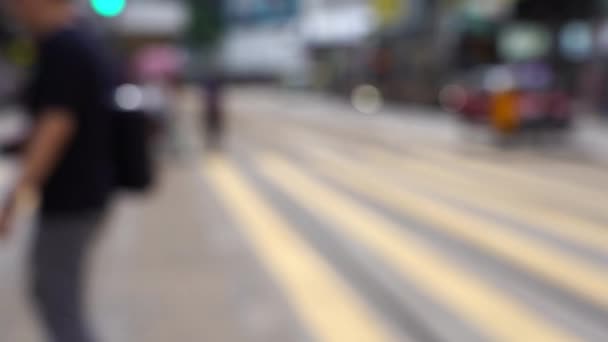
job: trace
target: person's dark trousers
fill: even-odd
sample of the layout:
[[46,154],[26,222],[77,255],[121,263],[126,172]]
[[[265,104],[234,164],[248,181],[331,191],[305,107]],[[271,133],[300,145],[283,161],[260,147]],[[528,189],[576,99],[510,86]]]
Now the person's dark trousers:
[[90,342],[94,340],[86,318],[85,299],[86,271],[87,257],[100,227],[103,215],[99,212],[85,214],[42,216],[39,221],[35,236],[31,259],[31,293],[34,304],[47,331],[51,342]]
[[223,101],[223,81],[221,77],[213,77],[204,83],[204,86],[206,90],[206,107],[203,114],[204,122],[206,147],[212,149],[219,149],[221,146],[221,141],[223,137],[225,121],[224,105]]

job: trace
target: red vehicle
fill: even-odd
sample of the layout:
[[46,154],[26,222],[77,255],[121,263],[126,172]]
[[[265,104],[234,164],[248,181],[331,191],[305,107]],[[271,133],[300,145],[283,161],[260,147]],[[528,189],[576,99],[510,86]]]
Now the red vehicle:
[[[501,131],[501,123],[507,121],[514,123],[516,131],[541,129],[546,130],[563,129],[569,127],[573,116],[570,97],[565,91],[560,89],[554,74],[546,64],[538,63],[489,66],[480,67],[446,86],[441,95],[441,102],[446,108],[459,114],[462,119],[469,123],[490,125]],[[508,100],[504,100],[504,94],[509,94]]]

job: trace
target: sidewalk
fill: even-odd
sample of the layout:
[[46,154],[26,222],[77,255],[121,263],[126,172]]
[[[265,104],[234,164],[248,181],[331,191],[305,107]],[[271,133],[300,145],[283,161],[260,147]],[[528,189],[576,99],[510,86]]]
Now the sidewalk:
[[[221,261],[212,254],[211,242],[202,229],[208,223],[212,215],[201,215],[200,189],[196,189],[197,178],[193,168],[168,166],[164,168],[160,185],[153,195],[143,200],[123,198],[119,200],[94,255],[91,303],[95,324],[102,335],[102,341],[117,342],[214,341],[238,341],[235,330],[231,323],[235,319],[229,309],[226,281]],[[31,231],[27,229],[16,236],[10,245],[0,246],[0,304],[0,341],[39,342],[38,329],[34,322],[25,297],[24,268],[27,243]]]
[[[296,328],[288,307],[250,251],[246,241],[213,201],[200,173],[201,151],[195,142],[189,159],[179,162],[168,156],[161,157],[158,187],[145,198],[121,197],[115,204],[93,257],[90,300],[94,325],[103,342],[161,342],[172,341],[189,342],[212,341],[230,342],[245,341],[259,342],[288,340]],[[22,228],[7,245],[0,245],[0,341],[38,342],[42,340],[25,295],[24,271],[30,228]],[[189,127],[193,139],[198,139],[198,120],[190,115],[182,125]],[[6,180],[0,179],[1,186]]]
[[212,253],[211,242],[203,231],[213,216],[202,212],[201,194],[195,169],[187,167],[166,166],[163,171],[162,182],[153,195],[142,202],[138,199],[123,199],[116,206],[115,214],[109,225],[109,229],[98,250],[94,271],[92,304],[100,330],[105,335],[103,341],[148,341],[152,342],[173,341],[237,341],[234,330],[230,325],[232,318],[227,301],[228,296],[221,262]]
[[[101,335],[101,341],[114,342],[213,341],[238,341],[237,332],[232,323],[235,315],[230,309],[227,280],[222,260],[214,254],[213,241],[204,230],[213,220],[213,213],[206,213],[197,164],[178,164],[169,158],[162,158],[157,188],[144,198],[129,198],[125,196],[117,200],[93,256],[90,300],[94,325]],[[36,342],[43,341],[26,296],[26,256],[32,231],[29,219],[12,238],[10,242],[0,246],[0,341]],[[20,126],[15,114],[8,113],[0,117],[0,139],[11,135]],[[0,192],[10,180],[10,164],[5,160],[0,160]]]

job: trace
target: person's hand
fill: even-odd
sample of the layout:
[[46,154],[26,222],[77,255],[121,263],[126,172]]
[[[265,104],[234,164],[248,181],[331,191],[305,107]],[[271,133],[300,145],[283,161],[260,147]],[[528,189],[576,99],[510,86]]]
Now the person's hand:
[[11,231],[15,211],[16,203],[16,198],[14,192],[7,197],[5,202],[0,208],[0,241],[7,239]]

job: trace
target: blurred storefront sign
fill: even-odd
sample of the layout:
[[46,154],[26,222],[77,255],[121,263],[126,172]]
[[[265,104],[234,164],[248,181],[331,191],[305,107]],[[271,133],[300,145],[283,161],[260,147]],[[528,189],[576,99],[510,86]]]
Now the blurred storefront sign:
[[365,37],[371,33],[375,27],[373,15],[368,6],[358,4],[323,8],[312,11],[302,18],[301,31],[305,41],[311,45],[347,45],[360,42]]
[[446,3],[439,0],[373,0],[372,4],[375,13],[377,26],[383,31],[395,33],[421,33],[424,31],[428,32],[433,30],[440,15],[440,8],[454,7],[454,4]]
[[189,16],[185,6],[182,2],[162,0],[164,1],[130,1],[127,5],[122,15],[114,19],[113,28],[122,34],[137,35],[163,35],[176,36],[182,34],[189,20]]
[[297,0],[227,0],[226,3],[227,14],[230,21],[237,23],[251,23],[286,20],[294,17],[297,13]]
[[498,48],[500,57],[510,62],[514,62],[523,61],[545,57],[550,53],[552,42],[552,36],[550,30],[540,24],[524,23],[519,24],[513,24],[503,29],[498,38]]
[[382,26],[388,26],[396,24],[400,20],[407,15],[411,0],[374,0],[374,8],[378,18],[379,24]]
[[234,79],[250,80],[254,79],[263,80],[288,80],[300,77],[299,75],[305,74],[308,67],[306,44],[307,28],[306,24],[308,19],[302,8],[311,5],[309,1],[287,0],[224,0],[227,27],[221,43],[218,63],[225,74]]
[[562,55],[566,60],[574,62],[580,62],[590,58],[593,52],[593,31],[591,25],[583,21],[575,21],[568,23],[564,26],[559,34],[559,48]]
[[465,4],[465,11],[467,15],[478,18],[496,18],[507,14],[512,7],[516,0],[468,0]]
[[237,78],[283,79],[306,72],[307,66],[307,57],[305,44],[296,33],[296,29],[291,27],[260,26],[252,28],[235,28],[227,32],[221,47],[221,64],[224,71],[232,77]]

